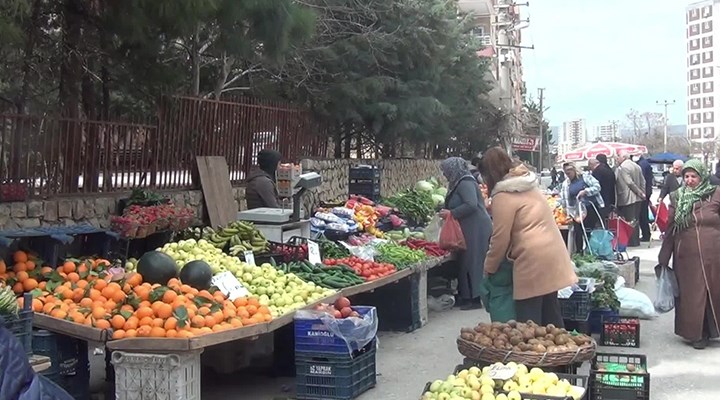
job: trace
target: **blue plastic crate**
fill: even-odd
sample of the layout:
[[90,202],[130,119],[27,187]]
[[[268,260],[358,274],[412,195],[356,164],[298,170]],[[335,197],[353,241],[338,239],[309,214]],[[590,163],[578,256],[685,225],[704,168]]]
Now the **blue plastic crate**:
[[[332,333],[321,319],[303,319],[296,316],[294,320],[295,340],[295,352],[302,352],[337,353],[348,354],[349,350],[346,341]],[[371,312],[376,314],[376,307],[362,306],[354,306],[351,308],[363,316]],[[349,329],[357,329],[351,320],[340,320],[342,330]],[[374,337],[376,333],[376,328],[374,332],[364,332],[362,336],[367,337]],[[351,344],[352,350],[355,351],[360,350],[356,344]],[[370,329],[369,327],[359,329]]]
[[377,342],[374,340],[355,357],[333,353],[308,355],[296,354],[296,400],[352,400],[376,385],[376,350]]
[[88,346],[85,341],[43,330],[33,330],[32,346],[34,354],[50,357],[51,361],[51,367],[45,372],[49,376],[57,375],[66,377],[76,375],[89,374]]
[[17,316],[0,316],[0,326],[4,327],[14,335],[20,341],[27,355],[32,355],[33,351],[32,346],[32,325],[34,313],[31,308],[32,302],[32,295],[29,293],[25,293],[24,298],[24,306],[22,310],[20,310]]

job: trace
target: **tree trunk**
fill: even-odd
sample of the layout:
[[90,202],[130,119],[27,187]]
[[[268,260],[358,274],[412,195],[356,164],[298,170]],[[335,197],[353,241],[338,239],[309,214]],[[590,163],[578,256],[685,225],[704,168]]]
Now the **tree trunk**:
[[228,57],[224,51],[221,58],[221,63],[220,68],[219,75],[214,92],[214,99],[219,100],[221,99],[222,92],[225,86],[225,84],[230,73],[233,63],[232,59]]
[[200,73],[201,65],[200,42],[200,26],[198,25],[192,38],[192,52],[191,56],[192,68],[191,72],[192,74],[191,95],[197,97],[199,96],[200,90]]
[[61,191],[72,193],[77,192],[78,186],[80,151],[82,139],[82,133],[78,123],[80,99],[80,72],[82,68],[82,62],[79,52],[79,45],[81,38],[82,12],[82,0],[64,0],[62,11],[62,20],[63,56],[60,71],[59,101],[62,115],[70,120],[61,123],[64,144],[62,174],[62,184]]
[[343,152],[343,157],[341,158],[349,159],[350,157],[352,145],[352,141],[354,132],[354,130],[351,126],[350,128],[346,128],[344,133]]
[[334,139],[334,149],[333,154],[335,159],[339,159],[342,158],[342,138],[343,136],[342,127],[340,124],[336,124],[335,128]]

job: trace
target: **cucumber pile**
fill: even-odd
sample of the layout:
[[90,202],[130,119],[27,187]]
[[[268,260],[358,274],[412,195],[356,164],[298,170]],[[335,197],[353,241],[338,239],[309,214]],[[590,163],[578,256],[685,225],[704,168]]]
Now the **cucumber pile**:
[[322,287],[336,289],[340,289],[365,283],[365,280],[358,276],[353,269],[343,265],[328,266],[320,264],[315,265],[307,261],[299,261],[278,265],[276,268],[286,273],[293,273],[306,282],[312,282]]

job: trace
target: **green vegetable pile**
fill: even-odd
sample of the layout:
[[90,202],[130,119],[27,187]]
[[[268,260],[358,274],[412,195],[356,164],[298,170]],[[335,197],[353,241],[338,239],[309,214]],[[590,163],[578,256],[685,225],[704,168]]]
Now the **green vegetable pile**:
[[332,259],[336,259],[348,257],[351,255],[349,250],[343,246],[335,242],[328,240],[324,238],[320,238],[317,242],[320,248],[321,256],[322,254],[323,259],[329,258]]
[[293,273],[306,282],[312,282],[322,287],[335,289],[339,289],[361,284],[365,283],[365,280],[358,276],[353,269],[344,265],[327,266],[320,264],[314,265],[308,261],[299,261],[279,265],[276,268],[286,273]]
[[415,250],[408,247],[390,242],[379,245],[376,248],[379,254],[374,257],[376,262],[394,264],[398,270],[406,269],[411,266],[427,259],[427,255],[426,252],[420,249]]
[[608,308],[617,311],[620,309],[620,302],[615,291],[615,286],[617,279],[617,275],[611,272],[602,270],[598,268],[588,268],[580,266],[579,268],[579,276],[590,278],[594,278],[598,284],[596,286],[591,298],[593,308]]
[[15,294],[9,286],[3,285],[0,289],[0,315],[10,317],[16,317],[18,313],[19,309]]
[[424,191],[410,190],[408,191],[386,199],[382,202],[391,207],[397,208],[400,213],[406,218],[413,221],[418,225],[423,225],[427,223],[435,213],[435,203],[430,192]]

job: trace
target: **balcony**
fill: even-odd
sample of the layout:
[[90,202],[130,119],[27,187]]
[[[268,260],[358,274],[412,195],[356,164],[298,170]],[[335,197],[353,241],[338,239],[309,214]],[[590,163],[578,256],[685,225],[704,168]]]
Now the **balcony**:
[[497,0],[459,0],[458,7],[461,12],[467,13],[471,13],[478,16],[489,15],[494,15],[494,6]]

